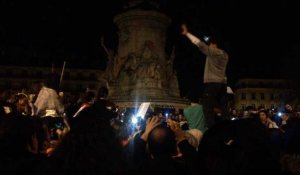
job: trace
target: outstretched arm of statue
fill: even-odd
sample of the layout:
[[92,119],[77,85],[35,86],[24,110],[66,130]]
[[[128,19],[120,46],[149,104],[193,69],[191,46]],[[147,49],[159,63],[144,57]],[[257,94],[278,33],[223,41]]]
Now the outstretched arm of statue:
[[104,38],[102,35],[101,40],[101,45],[107,55],[108,59],[112,59],[114,56],[114,51],[112,49],[108,49],[105,45],[104,42]]

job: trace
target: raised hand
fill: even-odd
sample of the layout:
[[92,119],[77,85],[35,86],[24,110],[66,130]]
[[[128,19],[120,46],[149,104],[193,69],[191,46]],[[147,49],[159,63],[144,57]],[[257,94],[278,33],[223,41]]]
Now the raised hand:
[[145,130],[141,137],[141,139],[144,139],[142,140],[147,141],[148,136],[151,131],[157,126],[161,123],[161,119],[157,116],[153,116],[153,117],[147,119],[146,126]]
[[182,24],[181,26],[182,32],[181,33],[182,35],[186,35],[188,33],[188,29],[186,25],[187,24]]
[[168,125],[173,132],[174,132],[176,139],[177,143],[181,142],[181,141],[185,140],[185,135],[183,131],[180,126],[179,122],[174,121],[170,119],[167,121]]

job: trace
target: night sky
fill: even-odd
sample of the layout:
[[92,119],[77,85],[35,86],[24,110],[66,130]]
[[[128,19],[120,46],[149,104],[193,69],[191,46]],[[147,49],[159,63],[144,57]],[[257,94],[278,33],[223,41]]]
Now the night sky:
[[[170,52],[172,45],[176,46],[175,68],[177,72],[181,91],[183,95],[191,88],[201,88],[204,64],[204,56],[187,39],[180,35],[180,24],[184,22],[189,26],[191,32],[198,36],[202,36],[207,33],[215,32],[223,42],[225,48],[228,52],[230,57],[227,73],[230,87],[240,78],[297,78],[300,74],[300,63],[299,24],[297,6],[288,1],[264,2],[257,0],[248,1],[226,0],[161,0],[161,9],[174,20],[168,30],[166,52]],[[117,29],[112,20],[114,15],[121,11],[122,7],[121,0],[96,1],[50,0],[25,1],[21,0],[1,0],[0,9],[0,49],[1,65],[50,66],[54,63],[58,67],[63,66],[63,61],[67,60],[67,67],[74,68],[88,68],[105,70],[106,61],[105,54],[100,45],[100,39],[102,35],[108,47],[116,49],[117,44]]]

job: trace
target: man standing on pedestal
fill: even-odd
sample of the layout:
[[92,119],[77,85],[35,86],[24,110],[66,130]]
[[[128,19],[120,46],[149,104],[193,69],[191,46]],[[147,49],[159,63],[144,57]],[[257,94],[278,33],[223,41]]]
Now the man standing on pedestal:
[[206,43],[190,33],[189,32],[187,27],[184,23],[181,27],[182,29],[182,35],[186,36],[189,40],[199,48],[202,53],[206,55],[206,58],[204,74],[204,86],[203,103],[204,113],[208,128],[212,127],[216,121],[215,117],[220,115],[226,118],[227,112],[227,101],[226,97],[227,93],[226,90],[227,86],[226,69],[228,61],[228,54],[223,50],[219,48],[215,39],[207,37],[207,45]]

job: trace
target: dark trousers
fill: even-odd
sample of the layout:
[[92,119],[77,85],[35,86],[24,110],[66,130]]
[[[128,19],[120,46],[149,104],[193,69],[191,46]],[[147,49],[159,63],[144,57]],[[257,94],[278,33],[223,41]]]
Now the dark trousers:
[[222,83],[205,83],[204,85],[203,98],[203,108],[206,121],[208,128],[211,128],[216,122],[218,120],[216,111],[220,111],[222,115],[218,117],[226,118],[228,112],[227,111],[227,85]]

